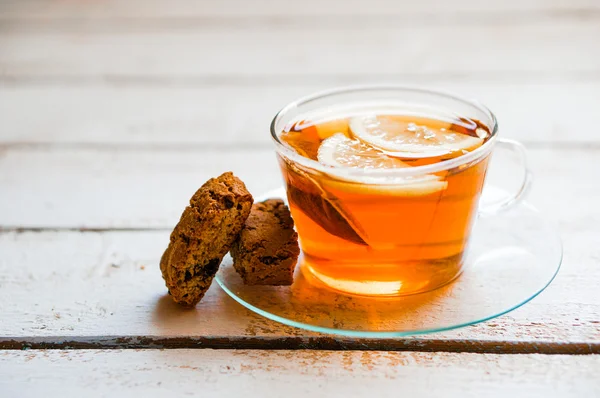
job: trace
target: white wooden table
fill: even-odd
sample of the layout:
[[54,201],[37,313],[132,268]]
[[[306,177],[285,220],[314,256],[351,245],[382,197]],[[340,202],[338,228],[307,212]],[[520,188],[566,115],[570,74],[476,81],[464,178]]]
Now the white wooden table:
[[[1,1],[0,15],[0,397],[69,396],[148,396],[196,394],[202,396],[360,396],[499,396],[600,397],[600,121],[600,4],[599,0],[413,1],[378,0],[226,1],[159,0]],[[492,321],[447,333],[395,340],[357,340],[314,334],[276,324],[244,309],[214,285],[195,311],[182,311],[168,299],[158,267],[159,257],[187,199],[204,180],[228,169],[237,173],[255,194],[274,187],[280,182],[268,135],[269,120],[281,106],[301,95],[334,85],[387,81],[440,88],[479,98],[498,114],[502,135],[526,142],[537,179],[530,199],[560,228],[565,248],[563,267],[555,282],[530,304]]]

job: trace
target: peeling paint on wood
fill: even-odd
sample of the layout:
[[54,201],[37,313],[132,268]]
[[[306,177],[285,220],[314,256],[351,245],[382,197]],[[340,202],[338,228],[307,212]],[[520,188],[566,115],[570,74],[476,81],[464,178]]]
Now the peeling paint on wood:
[[28,397],[47,396],[126,396],[133,393],[148,396],[172,395],[181,396],[188,394],[225,397],[246,396],[250,390],[253,396],[324,397],[338,396],[355,397],[375,394],[379,397],[396,397],[400,395],[415,397],[447,396],[474,397],[505,397],[511,395],[533,397],[592,397],[600,394],[600,382],[597,377],[597,370],[600,366],[600,356],[558,356],[385,352],[367,352],[224,350],[106,350],[33,351],[0,351],[0,368],[4,377],[0,381],[0,390],[12,396]]
[[[0,234],[0,252],[9,254],[0,257],[0,346],[5,348],[126,347],[220,347],[270,348],[379,349],[487,352],[596,353],[600,344],[600,304],[597,299],[597,267],[591,235],[584,229],[571,231],[566,241],[566,260],[560,274],[549,289],[530,303],[516,311],[487,323],[450,332],[420,337],[416,339],[368,340],[337,339],[277,324],[247,310],[232,300],[217,285],[213,286],[195,310],[185,310],[174,304],[167,294],[158,267],[158,261],[168,241],[169,231],[125,232],[8,232]],[[577,295],[573,295],[573,286],[578,286]]]

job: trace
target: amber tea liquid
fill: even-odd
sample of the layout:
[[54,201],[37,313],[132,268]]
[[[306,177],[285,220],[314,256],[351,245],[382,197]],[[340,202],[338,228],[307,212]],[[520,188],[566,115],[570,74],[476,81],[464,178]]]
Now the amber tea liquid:
[[318,120],[300,120],[289,123],[280,136],[281,141],[302,156],[323,163],[331,172],[317,171],[280,155],[279,159],[287,187],[288,198],[304,255],[303,270],[333,289],[360,295],[401,295],[428,291],[451,281],[459,274],[484,181],[488,160],[487,155],[452,169],[426,174],[415,179],[402,179],[369,177],[352,179],[343,175],[344,169],[400,169],[446,162],[475,150],[491,136],[489,130],[479,122],[467,119],[443,120],[427,117],[405,115],[399,110],[357,116],[353,114]]

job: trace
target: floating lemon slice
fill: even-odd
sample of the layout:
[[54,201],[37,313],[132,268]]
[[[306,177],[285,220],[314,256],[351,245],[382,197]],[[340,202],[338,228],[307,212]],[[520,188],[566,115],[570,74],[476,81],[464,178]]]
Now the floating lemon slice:
[[398,159],[386,155],[380,151],[356,139],[351,139],[341,133],[337,133],[324,140],[319,147],[317,157],[319,162],[327,166],[338,167],[369,169],[389,169],[409,167],[407,164]]
[[441,124],[439,128],[420,125],[398,116],[385,116],[369,115],[351,118],[349,125],[352,134],[360,140],[384,151],[387,155],[402,158],[451,157],[457,156],[479,147],[484,142],[482,138],[470,136],[450,130],[450,124],[445,127]]
[[444,190],[447,186],[447,182],[435,175],[407,176],[361,176],[349,178],[339,171],[348,168],[370,170],[387,170],[411,167],[397,158],[388,156],[373,147],[355,139],[351,139],[340,133],[332,136],[321,143],[318,152],[318,159],[320,163],[333,167],[329,174],[336,179],[321,179],[320,184],[324,189],[364,194],[407,196],[420,196],[430,194]]
[[339,192],[366,195],[379,196],[383,195],[393,197],[418,197],[436,194],[445,190],[447,186],[447,182],[439,179],[434,176],[424,176],[426,177],[411,179],[398,179],[383,181],[378,181],[373,178],[368,179],[364,178],[350,182],[339,180],[328,179],[321,182],[322,187],[328,192],[335,195]]

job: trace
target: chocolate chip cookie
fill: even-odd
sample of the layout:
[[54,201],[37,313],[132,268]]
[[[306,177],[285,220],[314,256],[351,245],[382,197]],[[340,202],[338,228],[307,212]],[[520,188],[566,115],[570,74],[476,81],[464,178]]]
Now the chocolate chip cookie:
[[170,294],[177,303],[193,307],[200,301],[210,286],[222,260],[241,231],[252,207],[253,199],[242,181],[235,177],[230,171],[216,178],[210,179],[194,194],[171,235],[169,245],[161,259],[160,268]]
[[231,248],[231,253],[234,263],[234,268],[243,279],[245,284],[254,285],[292,285],[294,269],[299,255],[298,236],[294,229],[294,224],[287,206],[279,199],[270,199],[253,205],[250,215],[246,221],[245,226]]

